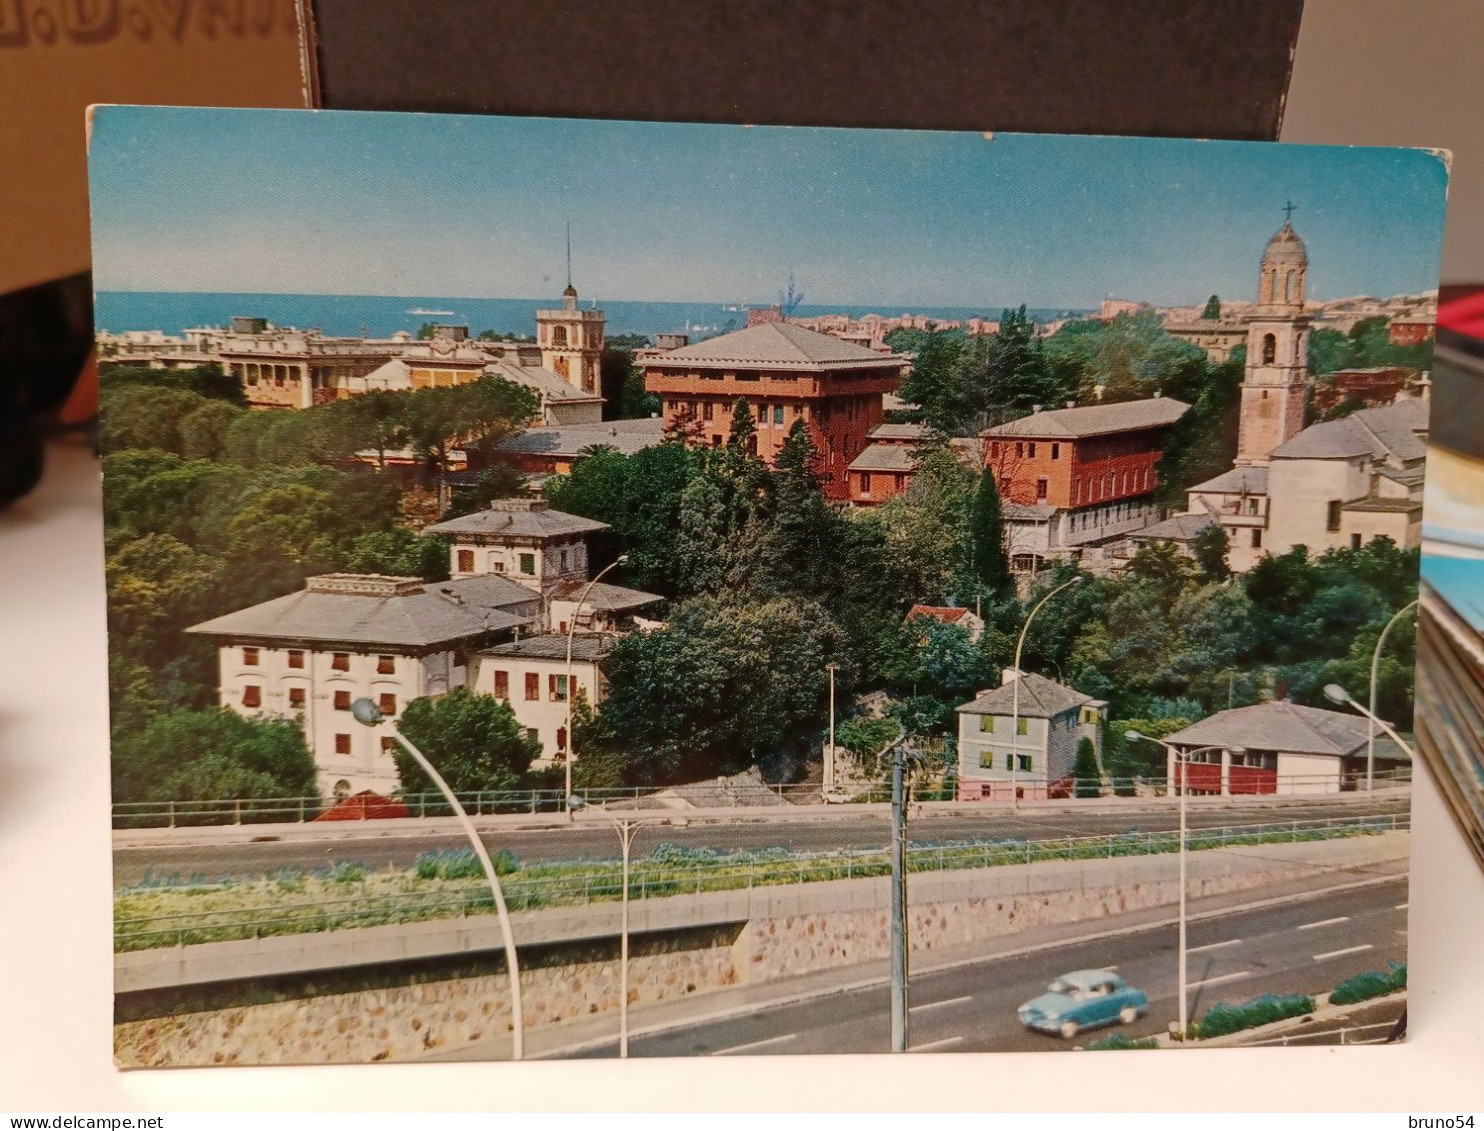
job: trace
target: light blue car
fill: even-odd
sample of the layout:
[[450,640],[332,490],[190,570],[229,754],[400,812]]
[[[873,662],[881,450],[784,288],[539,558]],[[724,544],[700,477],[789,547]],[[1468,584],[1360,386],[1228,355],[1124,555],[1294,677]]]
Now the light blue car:
[[1127,985],[1119,975],[1109,970],[1080,970],[1063,975],[1051,983],[1045,993],[1021,1005],[1017,1011],[1020,1022],[1030,1029],[1074,1039],[1082,1030],[1115,1023],[1132,1024],[1147,1010],[1148,1000],[1145,993]]

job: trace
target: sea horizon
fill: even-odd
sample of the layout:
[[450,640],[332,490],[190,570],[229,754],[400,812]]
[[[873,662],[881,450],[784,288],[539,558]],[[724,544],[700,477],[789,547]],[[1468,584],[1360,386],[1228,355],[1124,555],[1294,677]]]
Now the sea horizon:
[[[316,328],[329,336],[382,338],[403,330],[415,333],[425,321],[437,318],[456,325],[468,325],[472,335],[488,329],[501,334],[534,335],[536,310],[561,307],[560,296],[521,298],[473,298],[466,296],[406,296],[248,292],[98,291],[95,296],[95,325],[100,332],[157,331],[177,336],[190,328],[226,326],[232,317],[263,317],[276,326],[301,329]],[[738,302],[605,300],[599,297],[595,305],[606,313],[606,335],[640,334],[653,339],[657,334],[689,332],[694,338],[712,336],[745,327],[748,308],[774,305],[765,301]],[[790,314],[801,319],[839,313],[856,319],[871,313],[890,318],[909,315],[945,321],[996,320],[1021,304],[943,307],[927,305],[906,309],[888,305],[801,303]],[[1090,313],[1093,308],[1069,309],[1027,307],[1028,316],[1040,322]],[[584,310],[594,305],[593,299],[580,299],[579,304]]]

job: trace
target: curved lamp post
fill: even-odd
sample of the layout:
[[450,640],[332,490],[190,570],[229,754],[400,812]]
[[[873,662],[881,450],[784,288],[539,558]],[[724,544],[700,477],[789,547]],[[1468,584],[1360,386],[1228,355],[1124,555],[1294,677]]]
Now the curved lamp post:
[[1369,712],[1371,721],[1368,727],[1367,748],[1367,764],[1366,787],[1368,792],[1373,791],[1374,767],[1374,744],[1377,701],[1378,668],[1383,645],[1392,628],[1404,615],[1418,606],[1418,600],[1414,600],[1396,612],[1387,623],[1379,636],[1374,649],[1370,672],[1369,695]]
[[1340,685],[1331,683],[1324,687],[1324,695],[1335,703],[1349,706],[1359,713],[1366,716],[1375,725],[1385,731],[1410,758],[1416,756],[1413,748],[1387,723],[1379,718],[1375,713],[1359,703]]
[[[573,705],[575,698],[572,669],[573,662],[572,653],[577,620],[593,588],[608,572],[627,561],[627,554],[620,554],[615,560],[601,570],[589,581],[579,597],[568,624],[566,652],[566,727],[567,747],[564,758],[565,768],[565,798],[573,798],[573,763],[575,759],[575,737],[573,731]],[[575,809],[569,805],[568,810],[569,821],[575,819]],[[595,708],[595,703],[589,705]]]
[[1235,754],[1245,753],[1245,748],[1214,745],[1198,748],[1182,754],[1174,745],[1133,730],[1127,730],[1124,737],[1130,741],[1148,741],[1162,746],[1181,768],[1179,779],[1179,849],[1178,974],[1178,1031],[1181,1042],[1186,1039],[1188,1024],[1187,937],[1187,906],[1186,798],[1188,787],[1186,768],[1192,755],[1213,750],[1225,750]]
[[1021,673],[1021,657],[1024,641],[1031,623],[1035,616],[1048,601],[1059,592],[1083,580],[1083,575],[1079,573],[1074,577],[1049,591],[1033,608],[1024,623],[1018,638],[1014,659],[1015,680],[1012,689],[1012,732],[1010,737],[1011,759],[1011,793],[1012,807],[1018,806],[1017,785],[1016,781],[1019,757],[1019,696]]
[[395,723],[388,720],[375,702],[368,698],[359,698],[352,703],[351,712],[355,720],[371,728],[385,722],[390,725],[395,738],[409,753],[442,793],[451,806],[482,866],[494,897],[511,985],[513,1038],[513,1059],[520,1060],[523,1056],[523,1019],[518,962],[509,916],[497,874],[489,855],[470,818],[447,783],[425,756],[401,731]]
[[[622,849],[622,878],[620,944],[620,1021],[619,1058],[628,1058],[628,1019],[629,919],[629,885],[631,850],[633,841],[639,828],[648,825],[669,824],[669,818],[638,819],[609,815],[604,810],[603,814],[619,833]],[[580,796],[568,794],[566,803],[569,812],[574,818],[577,810],[586,806],[586,800]]]

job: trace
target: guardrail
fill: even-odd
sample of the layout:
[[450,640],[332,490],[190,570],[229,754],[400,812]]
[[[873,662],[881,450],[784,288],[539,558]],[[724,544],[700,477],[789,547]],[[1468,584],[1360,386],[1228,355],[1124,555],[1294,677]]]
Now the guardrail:
[[[131,950],[411,922],[493,912],[493,899],[485,885],[473,879],[467,888],[375,894],[367,884],[355,897],[211,910],[196,908],[189,913],[115,918],[115,950]],[[709,857],[696,849],[692,860],[679,864],[651,857],[632,862],[628,895],[636,899],[890,875],[890,855],[884,848],[779,856],[767,851]],[[1093,859],[1172,853],[1180,848],[1177,830],[1035,840],[972,841],[910,846],[907,851],[908,870],[914,872],[963,870],[1061,860]],[[500,884],[509,909],[516,911],[614,901],[623,896],[620,862],[539,863],[513,869]],[[1185,845],[1190,852],[1251,844],[1326,840],[1410,829],[1410,814],[1399,813],[1188,830]]]
[[[321,818],[339,803],[314,796],[135,802],[117,802],[112,805],[112,826],[116,829],[191,827],[264,823],[307,823]],[[472,815],[559,813],[565,810],[565,793],[557,789],[458,792],[455,796]],[[1170,785],[1164,778],[1102,778],[1098,780],[1064,781],[1050,789],[1050,799],[1076,799],[1104,797],[1171,797]],[[1296,775],[1280,778],[1269,793],[1233,793],[1237,797],[1323,795],[1335,793],[1336,778],[1324,775]],[[582,790],[582,796],[591,805],[613,805],[625,801],[666,802],[666,791],[649,786]],[[441,793],[397,793],[391,800],[401,804],[411,817],[422,818],[452,815]],[[764,783],[767,789],[783,802],[808,803],[820,800],[821,788],[818,783]],[[954,787],[918,785],[908,791],[911,803],[955,800]],[[850,799],[854,803],[889,802],[890,788],[883,786],[857,791]],[[1375,774],[1376,791],[1410,782],[1410,772],[1403,770]],[[1341,779],[1339,793],[1364,792],[1364,780]],[[359,815],[339,819],[359,821],[383,819],[362,807]],[[718,799],[725,800],[725,790],[717,789]]]
[[1350,1045],[1387,1043],[1396,1027],[1395,1021],[1373,1024],[1347,1027],[1269,1038],[1245,1043],[1243,1047],[1274,1046],[1283,1046],[1305,1044],[1331,1044]]

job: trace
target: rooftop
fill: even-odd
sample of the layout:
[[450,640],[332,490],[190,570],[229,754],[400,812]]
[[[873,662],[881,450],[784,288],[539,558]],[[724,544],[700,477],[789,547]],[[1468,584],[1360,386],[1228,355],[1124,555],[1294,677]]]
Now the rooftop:
[[[1298,705],[1286,700],[1275,700],[1255,705],[1222,711],[1165,737],[1167,742],[1186,747],[1209,745],[1245,748],[1251,750],[1343,756],[1363,751],[1367,745],[1369,721],[1361,715]],[[1378,732],[1374,738],[1377,755],[1393,761],[1406,760],[1406,754],[1388,737]]]
[[501,499],[492,503],[489,509],[428,526],[423,532],[434,534],[508,536],[540,539],[584,534],[609,529],[607,524],[549,508],[544,501],[529,499]]
[[529,623],[539,612],[539,597],[532,590],[497,576],[485,575],[441,583],[425,583],[417,579],[368,575],[335,574],[309,578],[302,590],[189,627],[191,633],[216,637],[351,644],[414,648],[459,641]]
[[982,692],[973,700],[956,708],[959,713],[979,715],[1011,715],[1017,708],[1015,685],[1019,684],[1018,705],[1018,716],[1030,718],[1050,718],[1094,701],[1092,697],[1083,694],[1063,684],[1033,673],[1024,673],[1018,679],[1009,677],[1000,688]]
[[1084,406],[1039,412],[986,430],[980,434],[995,437],[1071,438],[1071,439],[1174,425],[1184,414],[1190,406],[1170,398],[1157,397],[1142,400]]
[[917,461],[917,452],[913,447],[898,443],[872,443],[861,452],[849,466],[848,470],[853,471],[910,472],[916,469]]
[[1137,540],[1167,540],[1181,542],[1191,541],[1205,528],[1219,522],[1216,518],[1208,514],[1182,514],[1133,532],[1128,536]]
[[592,608],[610,611],[638,608],[664,600],[664,596],[601,582],[596,584],[580,581],[568,581],[560,584],[551,594],[553,600],[578,600],[587,591],[584,603]]
[[905,360],[895,355],[885,355],[826,334],[816,332],[791,323],[775,321],[760,324],[680,348],[645,362],[646,366],[657,369],[738,368],[795,369],[809,371],[864,368],[898,370]]
[[919,423],[883,423],[876,426],[869,434],[869,438],[874,441],[921,441],[927,438],[930,430],[927,425]]
[[1256,466],[1236,467],[1213,478],[1188,488],[1188,493],[1235,494],[1265,495],[1267,491],[1268,472],[1266,467]]
[[957,624],[970,614],[970,610],[965,607],[945,607],[916,604],[910,608],[905,619],[909,621],[918,617],[925,617],[935,619],[950,624]]
[[[532,659],[567,660],[568,636],[564,634],[543,634],[529,637],[484,650],[483,655]],[[592,662],[603,658],[611,648],[614,639],[611,635],[599,633],[576,633],[571,637],[572,657],[574,661]]]
[[1423,507],[1422,501],[1405,498],[1372,496],[1344,504],[1342,510],[1352,512],[1401,513],[1420,512]]
[[497,450],[505,453],[550,456],[556,458],[575,458],[584,452],[600,446],[612,447],[626,456],[663,442],[663,419],[656,417],[630,420],[618,420],[570,425],[556,425],[530,429],[497,445]]
[[1299,459],[1341,459],[1369,455],[1375,459],[1393,458],[1405,462],[1425,458],[1429,408],[1427,402],[1417,398],[1407,398],[1388,406],[1363,409],[1338,420],[1318,423],[1300,432],[1272,452],[1272,458]]

